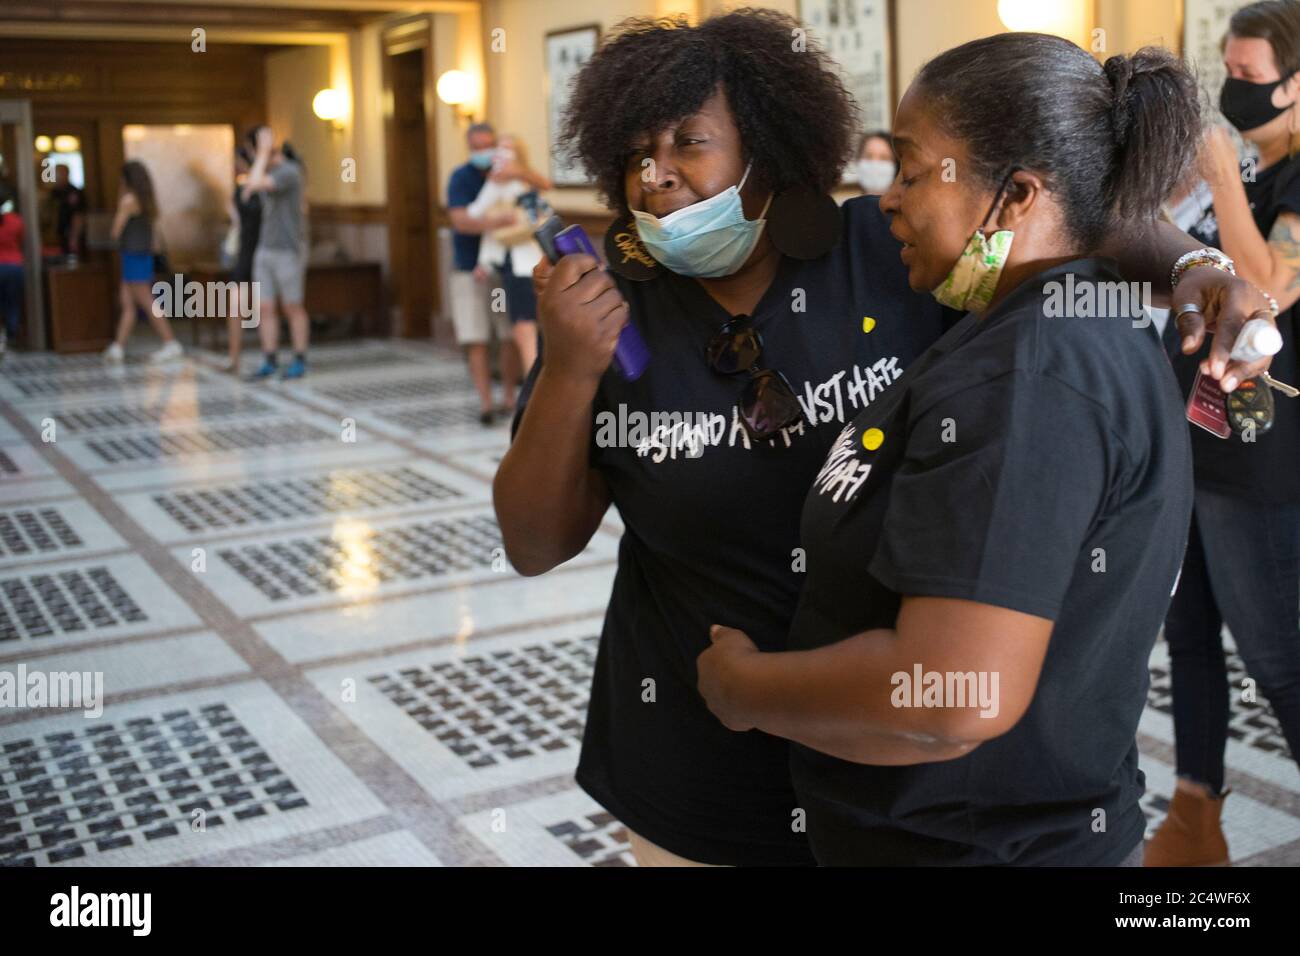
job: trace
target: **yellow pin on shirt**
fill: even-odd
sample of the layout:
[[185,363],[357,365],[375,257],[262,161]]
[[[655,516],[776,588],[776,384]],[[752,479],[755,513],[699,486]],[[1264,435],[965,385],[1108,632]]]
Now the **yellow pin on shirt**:
[[867,316],[863,316],[862,328],[864,333],[869,333],[874,329],[876,322],[874,318]]
[[883,431],[877,428],[871,428],[864,432],[862,438],[862,444],[868,450],[873,451],[879,448],[883,441],[884,435]]

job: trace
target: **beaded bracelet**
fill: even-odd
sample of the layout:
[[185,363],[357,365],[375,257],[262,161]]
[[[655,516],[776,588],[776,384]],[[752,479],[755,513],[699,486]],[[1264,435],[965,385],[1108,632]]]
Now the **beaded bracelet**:
[[1278,317],[1280,309],[1277,300],[1265,290],[1256,287],[1258,292],[1268,301],[1268,310],[1274,319]]
[[1185,272],[1194,267],[1204,265],[1208,265],[1235,276],[1235,266],[1232,259],[1221,251],[1210,247],[1191,251],[1179,257],[1172,268],[1170,277],[1171,289],[1175,288]]

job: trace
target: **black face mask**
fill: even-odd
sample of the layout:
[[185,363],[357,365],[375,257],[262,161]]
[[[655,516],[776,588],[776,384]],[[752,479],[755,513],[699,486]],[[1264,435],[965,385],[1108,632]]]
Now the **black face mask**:
[[1254,83],[1239,79],[1227,78],[1222,86],[1220,100],[1220,110],[1236,129],[1243,132],[1255,129],[1266,124],[1290,108],[1290,104],[1280,107],[1273,106],[1272,94],[1285,80],[1268,83]]

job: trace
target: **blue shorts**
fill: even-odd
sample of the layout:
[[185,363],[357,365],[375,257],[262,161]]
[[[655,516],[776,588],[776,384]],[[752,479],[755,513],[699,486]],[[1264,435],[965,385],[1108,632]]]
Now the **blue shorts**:
[[537,308],[535,294],[532,283],[531,275],[515,275],[511,270],[511,261],[508,254],[504,264],[500,271],[506,296],[507,308],[511,322],[530,321],[537,321]]
[[154,275],[154,257],[152,253],[132,253],[122,252],[121,257],[121,268],[122,282],[152,282]]

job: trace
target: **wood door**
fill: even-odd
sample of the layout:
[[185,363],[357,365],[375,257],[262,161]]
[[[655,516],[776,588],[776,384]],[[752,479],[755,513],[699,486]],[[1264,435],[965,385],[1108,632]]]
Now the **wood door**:
[[386,118],[390,255],[394,296],[399,308],[398,334],[407,337],[430,338],[438,300],[436,232],[434,226],[436,198],[430,176],[430,164],[434,155],[430,110],[432,37],[430,18],[419,17],[397,24],[385,33],[384,79],[390,111]]

